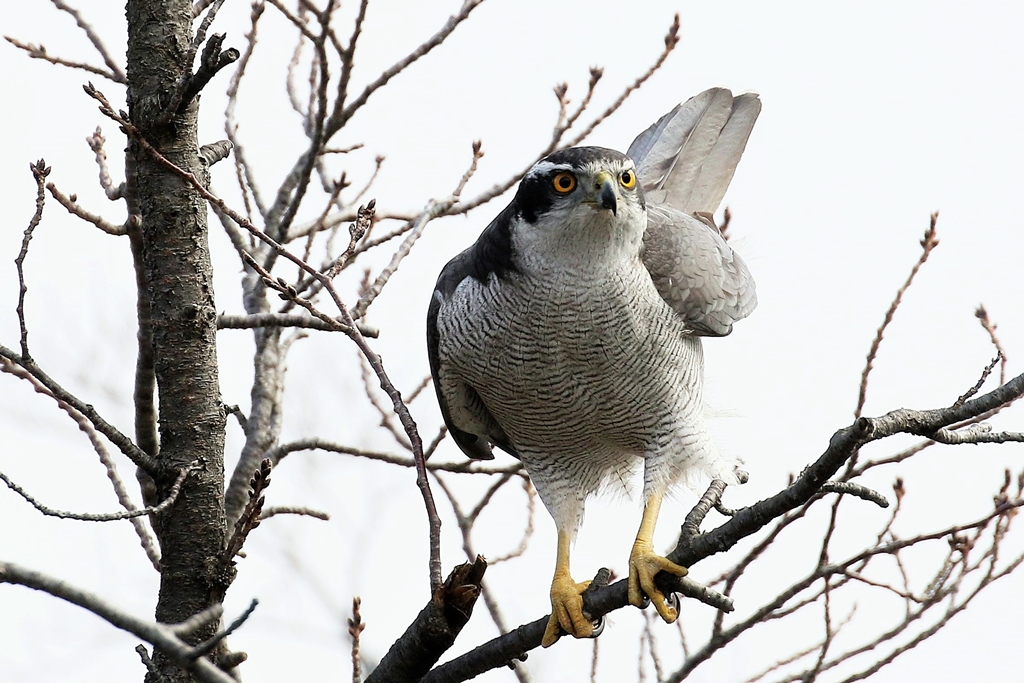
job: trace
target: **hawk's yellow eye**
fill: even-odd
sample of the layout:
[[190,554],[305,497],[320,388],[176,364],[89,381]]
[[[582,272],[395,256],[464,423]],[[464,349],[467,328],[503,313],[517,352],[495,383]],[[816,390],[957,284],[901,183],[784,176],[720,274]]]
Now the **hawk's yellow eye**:
[[636,177],[634,173],[630,170],[624,170],[620,175],[619,179],[622,186],[627,189],[630,189],[634,187],[636,183]]
[[555,175],[552,182],[555,190],[561,194],[566,194],[576,189],[577,181],[574,175],[568,172],[561,172]]

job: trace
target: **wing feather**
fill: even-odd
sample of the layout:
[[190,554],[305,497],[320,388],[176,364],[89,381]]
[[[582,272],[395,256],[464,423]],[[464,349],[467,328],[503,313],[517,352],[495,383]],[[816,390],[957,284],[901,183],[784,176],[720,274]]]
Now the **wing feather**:
[[501,232],[502,221],[508,221],[507,211],[499,215],[484,232],[475,244],[452,259],[444,268],[438,278],[427,313],[427,346],[430,369],[442,416],[453,439],[465,454],[472,459],[493,460],[492,443],[515,457],[519,457],[511,442],[474,388],[451,374],[440,355],[440,335],[438,320],[444,303],[464,280],[469,277],[486,278],[508,268],[507,255],[497,260],[492,254],[501,252],[496,243],[506,238]]
[[648,206],[648,224],[644,239],[642,258],[659,293],[696,334],[704,336],[725,336],[731,332],[733,323],[748,316],[758,304],[754,282],[742,258],[729,246],[707,214],[701,217],[683,213],[669,206]]
[[637,165],[637,171],[648,205],[648,225],[644,239],[643,260],[660,294],[697,335],[723,336],[730,333],[733,323],[747,316],[756,306],[755,285],[745,264],[724,239],[710,216],[719,206],[742,155],[761,106],[757,95],[750,93],[734,97],[729,90],[714,87],[677,106],[636,138],[627,152]]

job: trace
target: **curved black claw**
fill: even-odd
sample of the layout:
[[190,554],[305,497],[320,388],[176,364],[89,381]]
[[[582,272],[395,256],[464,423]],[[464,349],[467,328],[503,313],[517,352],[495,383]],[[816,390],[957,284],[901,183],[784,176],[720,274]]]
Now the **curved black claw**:
[[606,620],[604,616],[592,622],[594,627],[593,632],[588,638],[596,638],[602,634],[606,624]]
[[671,609],[678,615],[680,606],[678,594],[674,592],[669,592],[665,597],[666,601],[666,605]]

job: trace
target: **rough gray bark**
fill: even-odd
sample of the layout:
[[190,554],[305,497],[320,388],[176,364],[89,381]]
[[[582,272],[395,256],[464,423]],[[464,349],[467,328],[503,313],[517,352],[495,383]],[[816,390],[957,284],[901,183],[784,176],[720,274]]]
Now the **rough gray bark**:
[[[216,316],[207,236],[207,208],[204,200],[184,179],[161,164],[134,139],[126,152],[130,194],[136,197],[141,218],[141,260],[146,288],[140,294],[148,303],[159,404],[159,470],[152,473],[159,498],[165,497],[177,470],[198,463],[195,473],[188,477],[177,503],[153,521],[162,551],[162,571],[156,618],[161,623],[179,623],[214,603],[227,582],[218,569],[225,542],[225,521],[223,507],[223,452],[226,417],[219,391],[216,352]],[[128,101],[130,118],[142,137],[169,160],[198,177],[205,175],[197,138],[197,101],[184,103],[167,124],[161,121],[182,73],[192,67],[186,61],[191,43],[192,3],[188,0],[128,0]],[[159,650],[153,659],[167,682],[193,680]],[[214,634],[216,623],[191,636],[197,642]]]

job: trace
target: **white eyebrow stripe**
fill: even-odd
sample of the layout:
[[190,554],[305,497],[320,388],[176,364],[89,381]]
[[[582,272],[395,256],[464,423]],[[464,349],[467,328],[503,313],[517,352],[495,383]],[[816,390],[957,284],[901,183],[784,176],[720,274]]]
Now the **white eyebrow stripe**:
[[540,161],[531,168],[526,177],[532,177],[538,175],[546,174],[553,171],[572,171],[573,167],[568,164],[557,164],[547,161]]

